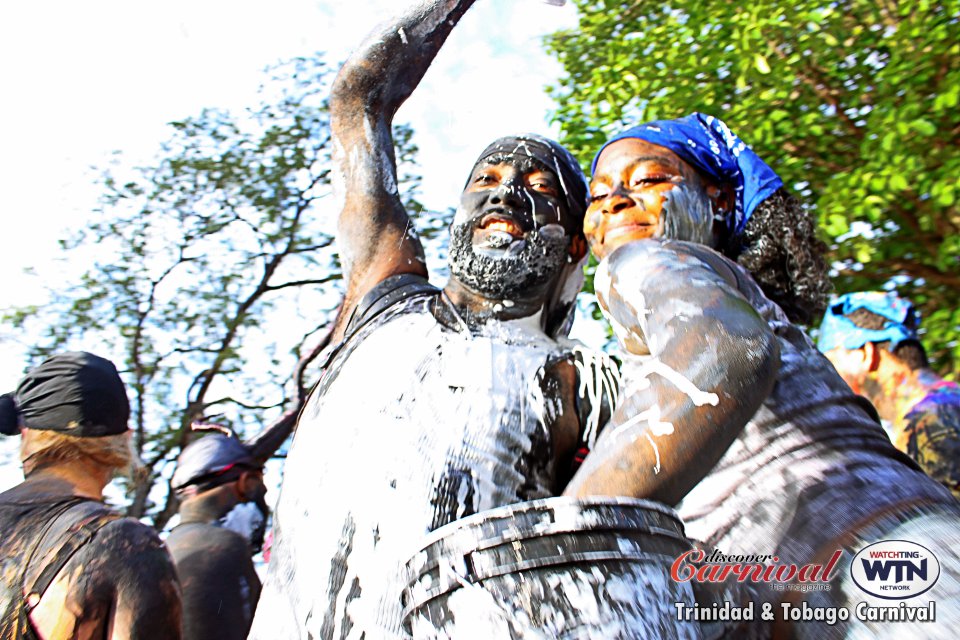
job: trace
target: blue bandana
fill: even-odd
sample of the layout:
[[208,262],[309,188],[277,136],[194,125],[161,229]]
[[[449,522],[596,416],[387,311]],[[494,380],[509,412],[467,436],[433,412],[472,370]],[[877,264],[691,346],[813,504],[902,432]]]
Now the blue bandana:
[[595,173],[597,161],[601,152],[610,144],[620,139],[635,138],[667,148],[693,167],[702,175],[721,185],[731,184],[735,187],[736,200],[735,211],[731,212],[726,220],[727,227],[735,235],[742,231],[755,208],[784,184],[778,175],[718,118],[700,113],[695,113],[680,119],[655,121],[633,127],[615,135],[604,144],[594,158],[590,173]]
[[[917,336],[918,320],[913,304],[891,293],[879,292],[858,292],[842,295],[828,307],[821,325],[818,342],[819,349],[824,352],[840,347],[850,350],[858,349],[868,342],[880,343],[890,341],[890,352],[905,340],[919,341]],[[865,329],[855,324],[845,316],[858,309],[864,309],[888,319],[883,329],[875,330]]]

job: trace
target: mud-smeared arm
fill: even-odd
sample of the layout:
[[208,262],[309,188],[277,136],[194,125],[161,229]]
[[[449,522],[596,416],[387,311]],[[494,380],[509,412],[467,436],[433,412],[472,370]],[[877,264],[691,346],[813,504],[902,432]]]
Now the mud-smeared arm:
[[426,275],[422,248],[398,194],[396,165],[391,126],[396,111],[415,89],[452,29],[475,0],[432,0],[418,3],[403,14],[376,29],[342,67],[333,85],[330,104],[337,187],[344,200],[338,223],[338,241],[348,288],[340,325],[333,338],[338,339],[354,307],[365,292],[388,276],[403,273]]
[[565,492],[569,495],[629,495],[675,504],[710,471],[771,391],[779,365],[779,346],[770,328],[739,291],[738,272],[723,257],[705,247],[688,243],[645,240],[627,244],[611,254],[598,270],[595,286],[602,305],[618,330],[618,338],[628,352],[645,356],[639,373],[621,391],[621,404]]

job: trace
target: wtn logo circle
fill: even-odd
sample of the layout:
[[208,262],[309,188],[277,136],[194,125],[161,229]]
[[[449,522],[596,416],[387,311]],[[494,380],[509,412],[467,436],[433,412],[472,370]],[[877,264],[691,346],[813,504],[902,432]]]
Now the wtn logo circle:
[[918,544],[902,540],[888,540],[869,545],[860,550],[854,557],[850,567],[851,577],[860,589],[872,595],[887,599],[905,599],[918,596],[927,591],[937,582],[940,574],[939,561],[929,549]]

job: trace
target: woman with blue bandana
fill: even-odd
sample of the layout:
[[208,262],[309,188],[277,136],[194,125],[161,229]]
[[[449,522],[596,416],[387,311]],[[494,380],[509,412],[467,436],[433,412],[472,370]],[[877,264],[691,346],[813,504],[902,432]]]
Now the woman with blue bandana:
[[[960,601],[960,526],[960,503],[890,444],[871,405],[851,390],[795,322],[809,322],[824,308],[830,287],[813,220],[783,188],[779,176],[719,120],[699,113],[677,120],[654,122],[629,129],[606,142],[593,163],[592,198],[583,229],[600,262],[595,279],[596,294],[623,348],[622,402],[567,491],[574,495],[628,495],[657,499],[676,506],[690,536],[727,554],[772,554],[778,564],[826,562],[840,549],[844,551],[828,590],[800,592],[762,582],[750,585],[763,602],[804,602],[812,606],[841,606],[863,601],[885,604],[849,583],[849,565],[857,549],[882,539],[901,539],[927,545],[938,557],[946,579],[938,589],[937,625],[924,627],[923,638],[960,626],[960,612],[947,603]],[[892,628],[859,620],[851,614],[850,621],[831,625],[808,622],[783,631],[793,637],[835,638],[858,632],[877,638]],[[759,620],[734,635],[767,637],[773,632]]]
[[870,400],[888,426],[894,444],[909,455],[933,478],[947,487],[960,499],[960,385],[943,379],[930,369],[926,354],[917,334],[919,320],[913,304],[890,292],[858,292],[842,295],[828,308],[820,328],[818,345],[852,389]]
[[634,127],[612,137],[599,151],[592,165],[591,204],[584,223],[585,234],[592,235],[592,250],[600,258],[628,240],[655,235],[707,245],[744,266],[768,296],[782,308],[792,320],[806,324],[820,317],[832,288],[824,259],[825,245],[816,238],[816,221],[784,187],[781,178],[720,120],[699,112],[678,120],[656,121]]

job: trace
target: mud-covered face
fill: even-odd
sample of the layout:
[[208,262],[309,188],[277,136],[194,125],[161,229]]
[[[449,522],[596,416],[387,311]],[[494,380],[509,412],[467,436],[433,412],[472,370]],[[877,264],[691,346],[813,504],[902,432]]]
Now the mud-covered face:
[[533,230],[552,224],[558,224],[567,229],[572,225],[559,178],[553,171],[546,169],[530,158],[495,155],[479,163],[473,169],[470,179],[461,196],[461,204],[453,224],[468,222],[474,226],[477,246],[494,249],[509,243],[508,235],[516,239]]
[[618,247],[633,240],[656,237],[684,240],[709,245],[714,245],[714,212],[725,207],[725,193],[717,187],[705,183],[694,169],[669,149],[636,138],[625,138],[609,145],[600,155],[591,184],[591,201],[584,220],[584,232],[594,253],[601,259]]
[[568,211],[558,176],[528,158],[494,156],[476,165],[461,198],[461,203],[451,227],[450,254],[450,273],[471,289],[491,298],[504,299],[522,295],[530,289],[547,283],[558,275],[570,258],[571,235],[568,229],[575,224]]

